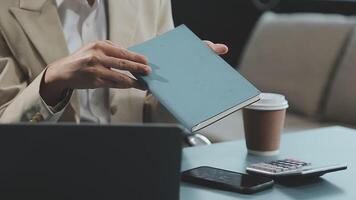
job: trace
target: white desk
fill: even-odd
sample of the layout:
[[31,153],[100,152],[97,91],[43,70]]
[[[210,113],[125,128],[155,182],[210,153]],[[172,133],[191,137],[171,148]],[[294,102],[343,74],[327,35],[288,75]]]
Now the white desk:
[[244,172],[245,167],[251,163],[273,159],[290,157],[310,161],[315,164],[347,163],[349,168],[345,171],[337,172],[325,175],[319,182],[307,185],[303,185],[296,187],[277,185],[272,189],[251,195],[247,195],[210,189],[185,183],[181,184],[181,200],[235,200],[239,199],[260,200],[289,200],[302,199],[309,200],[313,199],[334,200],[352,200],[356,199],[356,130],[339,127],[330,127],[282,135],[281,154],[275,157],[260,157],[248,155],[247,154],[244,140],[216,144],[209,146],[187,148],[183,150],[182,170],[185,170],[204,165],[216,167],[234,171]]

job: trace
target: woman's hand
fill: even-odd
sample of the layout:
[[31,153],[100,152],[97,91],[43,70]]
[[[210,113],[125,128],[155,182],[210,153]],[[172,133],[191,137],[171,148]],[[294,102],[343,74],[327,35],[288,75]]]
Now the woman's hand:
[[206,40],[203,41],[214,51],[218,54],[221,55],[223,55],[227,53],[229,49],[228,48],[225,44],[221,44],[217,43],[216,44],[210,41]]
[[152,71],[148,64],[147,58],[142,55],[129,51],[109,41],[99,41],[84,46],[73,54],[57,61],[49,65],[43,78],[40,91],[41,96],[48,105],[55,105],[62,98],[62,94],[69,89],[78,89],[101,88],[107,87],[110,88],[130,88],[145,89],[138,81],[113,69],[126,70],[133,73],[147,75]]

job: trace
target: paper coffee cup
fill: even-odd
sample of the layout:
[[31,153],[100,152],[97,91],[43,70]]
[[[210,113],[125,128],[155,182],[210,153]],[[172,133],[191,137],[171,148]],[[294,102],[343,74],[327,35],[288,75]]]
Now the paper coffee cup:
[[281,110],[286,109],[289,107],[288,102],[285,97],[284,95],[272,93],[261,93],[260,96],[260,100],[257,102],[249,106],[245,107],[245,109],[259,110],[263,111],[276,110]]
[[280,136],[283,129],[286,110],[289,107],[288,102],[284,96],[279,94],[267,93],[262,93],[260,96],[260,101],[257,102],[243,109],[243,114],[246,144],[248,151],[251,154],[264,156],[275,155],[279,153]]

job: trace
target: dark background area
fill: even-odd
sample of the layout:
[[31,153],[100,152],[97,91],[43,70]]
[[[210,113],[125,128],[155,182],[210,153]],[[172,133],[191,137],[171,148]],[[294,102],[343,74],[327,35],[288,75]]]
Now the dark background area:
[[[347,15],[356,15],[356,0],[172,0],[173,17],[176,25],[185,24],[197,34],[201,39],[208,39],[214,42],[223,43],[227,44],[231,51],[223,58],[233,66],[236,66],[246,43],[253,28],[256,22],[262,13],[269,10],[278,13],[292,13],[305,12],[328,13],[335,13]],[[262,3],[259,7],[256,2]]]

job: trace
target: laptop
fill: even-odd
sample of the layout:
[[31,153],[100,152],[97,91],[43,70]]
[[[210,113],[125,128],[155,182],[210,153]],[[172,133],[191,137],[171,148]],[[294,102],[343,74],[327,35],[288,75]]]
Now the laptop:
[[0,125],[0,199],[28,199],[45,200],[69,199],[73,200],[82,199],[88,200],[95,199],[115,200],[119,199],[142,200],[179,200],[180,171],[183,131],[179,126],[151,125],[115,125],[111,126],[89,125],[39,125],[19,124],[17,125]]

